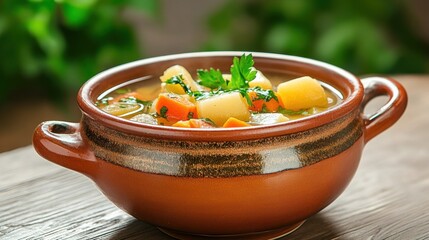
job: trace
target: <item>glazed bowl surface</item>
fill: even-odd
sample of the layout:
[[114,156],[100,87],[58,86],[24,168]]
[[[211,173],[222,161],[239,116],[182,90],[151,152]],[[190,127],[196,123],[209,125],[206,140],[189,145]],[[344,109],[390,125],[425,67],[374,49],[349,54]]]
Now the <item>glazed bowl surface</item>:
[[[131,81],[159,77],[166,68],[179,63],[193,73],[197,69],[213,67],[228,71],[233,56],[240,56],[243,52],[201,52],[165,56],[140,60],[109,69],[91,78],[80,90],[77,100],[82,112],[82,120],[78,123],[51,121],[40,124],[36,130],[33,139],[34,146],[40,155],[53,162],[86,175],[94,181],[105,195],[120,208],[140,220],[153,224],[172,236],[179,238],[218,237],[261,239],[279,237],[297,228],[309,217],[315,214],[335,200],[344,190],[352,178],[358,166],[364,146],[371,139],[395,123],[405,110],[407,102],[406,92],[400,84],[391,78],[381,77],[370,77],[361,79],[337,67],[314,60],[292,56],[264,53],[253,53],[256,68],[267,74],[298,76],[309,75],[334,87],[343,98],[340,104],[324,112],[284,123],[246,128],[216,129],[188,129],[139,123],[116,117],[100,110],[95,105],[98,96],[110,88]],[[390,100],[371,116],[364,113],[365,105],[374,98],[386,94]]]

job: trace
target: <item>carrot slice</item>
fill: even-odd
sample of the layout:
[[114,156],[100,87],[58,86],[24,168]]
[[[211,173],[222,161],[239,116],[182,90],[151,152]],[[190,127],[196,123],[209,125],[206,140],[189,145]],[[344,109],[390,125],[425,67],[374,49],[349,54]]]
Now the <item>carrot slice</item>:
[[[249,92],[249,96],[252,102],[252,106],[249,106],[249,110],[257,112],[262,112],[264,109],[269,112],[275,112],[278,110],[279,106],[279,102],[274,99],[270,99],[268,102],[262,99],[258,99],[257,93],[255,92]],[[278,94],[275,95],[278,97]]]
[[244,127],[251,126],[251,125],[243,121],[233,117],[231,117],[224,123],[223,127],[225,128],[234,127]]
[[256,92],[252,92],[254,91],[248,93],[248,94],[252,102],[252,104],[253,105],[249,106],[249,110],[257,112],[261,112],[263,107],[264,100],[260,99],[257,99],[257,95]]
[[277,111],[279,107],[279,102],[272,98],[273,99],[271,99],[267,102],[264,101],[264,103],[265,109],[269,112],[277,112]]
[[284,105],[282,100],[281,95],[276,92],[277,93],[275,93],[278,99],[279,107],[285,108],[284,107]]
[[197,113],[195,104],[190,101],[186,98],[180,95],[169,93],[161,93],[158,98],[155,108],[158,115],[163,118],[167,119],[169,121],[173,121],[186,120],[197,117]]

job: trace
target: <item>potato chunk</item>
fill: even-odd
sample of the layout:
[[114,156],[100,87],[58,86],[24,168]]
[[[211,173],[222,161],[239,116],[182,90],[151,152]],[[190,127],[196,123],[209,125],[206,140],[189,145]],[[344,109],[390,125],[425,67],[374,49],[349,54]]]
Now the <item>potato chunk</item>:
[[184,90],[180,85],[176,84],[165,84],[164,82],[171,78],[175,76],[182,76],[183,80],[184,83],[193,91],[200,91],[202,90],[200,86],[196,83],[188,71],[182,66],[178,65],[175,65],[171,67],[164,71],[164,73],[160,78],[164,85],[165,90],[168,92],[179,94],[186,94]]
[[249,87],[252,88],[257,87],[257,86],[263,89],[272,89],[272,84],[269,79],[264,76],[261,72],[257,70],[257,73],[255,79],[249,82]]
[[312,78],[308,76],[305,76],[282,83],[277,86],[277,91],[281,99],[282,104],[284,108],[296,111],[303,109],[307,109],[313,107],[328,107],[328,102],[326,94],[323,88],[317,80]]
[[227,121],[229,117],[233,117],[243,121],[248,121],[250,117],[250,113],[248,109],[248,105],[245,99],[237,92],[229,92],[231,93],[226,93],[201,100],[197,101],[196,105],[199,118],[207,118],[214,122],[217,126],[221,126]]

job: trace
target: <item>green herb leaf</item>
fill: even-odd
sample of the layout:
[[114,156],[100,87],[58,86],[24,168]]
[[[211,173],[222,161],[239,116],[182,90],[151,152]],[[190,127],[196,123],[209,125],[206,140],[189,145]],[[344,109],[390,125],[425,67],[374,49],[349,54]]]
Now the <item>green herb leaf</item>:
[[252,106],[253,104],[251,99],[246,88],[241,88],[233,91],[238,91],[246,100],[249,105]]
[[124,89],[123,88],[115,90],[115,93],[119,94],[123,94],[128,93],[132,90],[128,89]]
[[168,108],[166,106],[162,106],[160,110],[160,115],[161,117],[166,119],[167,117],[167,115],[166,115],[168,111]]
[[145,113],[148,113],[152,105],[152,101],[145,101],[138,99],[137,98],[133,96],[128,96],[130,97],[122,98],[118,101],[121,103],[132,104],[142,104],[144,107],[142,111]]
[[225,79],[223,78],[222,73],[219,69],[216,70],[212,68],[208,69],[210,70],[197,69],[197,74],[200,80],[199,84],[203,86],[205,86],[211,89],[226,88],[227,84]]
[[247,55],[243,54],[240,58],[234,57],[233,60],[233,64],[230,69],[231,73],[231,80],[228,84],[228,88],[232,89],[247,88],[249,87],[249,82],[255,79],[257,71],[253,69],[254,62],[253,57],[251,54]]
[[213,120],[212,120],[209,118],[202,118],[204,119],[200,119],[207,123],[213,126],[217,126],[216,125]]
[[278,101],[278,99],[276,95],[275,96],[275,92],[270,89],[263,89],[259,87],[254,87],[256,88],[252,88],[248,89],[248,91],[252,91],[256,93],[257,94],[257,98],[253,100],[257,100],[261,99],[265,101],[266,102],[270,101],[272,99],[276,99],[274,100]]
[[184,83],[182,75],[177,75],[172,77],[166,81],[164,82],[167,84],[179,84],[187,94],[192,96],[193,94],[192,90]]
[[220,88],[215,91],[205,92],[207,91],[192,91],[183,81],[183,80],[182,76],[175,76],[165,81],[165,83],[170,84],[179,84],[184,90],[187,94],[193,97],[197,100],[199,100],[210,97],[211,96],[225,92],[225,91]]
[[290,115],[307,115],[308,113],[308,109],[303,109],[296,111],[288,109],[285,109],[281,107],[279,107],[278,112],[283,114]]
[[[164,82],[167,84],[179,84],[188,95],[192,96],[197,100],[199,100],[220,94],[235,91],[239,92],[246,100],[250,106],[253,103],[248,94],[249,82],[255,79],[257,71],[253,68],[254,62],[252,54],[243,54],[240,58],[236,57],[233,58],[233,64],[231,67],[231,81],[228,81],[223,78],[222,72],[218,69],[209,68],[209,70],[197,69],[197,74],[200,80],[199,84],[213,90],[209,92],[203,91],[193,91],[185,84],[181,75],[175,76]],[[256,91],[258,92],[258,96],[260,95],[261,99],[268,99],[267,102],[272,98],[278,99],[273,92],[269,90],[263,90],[259,87]]]
[[187,118],[188,120],[193,118],[194,114],[194,112],[188,112]]
[[97,100],[95,104],[96,106],[105,105],[105,106],[109,105],[109,101],[113,99],[113,97],[107,97],[103,98],[99,100]]

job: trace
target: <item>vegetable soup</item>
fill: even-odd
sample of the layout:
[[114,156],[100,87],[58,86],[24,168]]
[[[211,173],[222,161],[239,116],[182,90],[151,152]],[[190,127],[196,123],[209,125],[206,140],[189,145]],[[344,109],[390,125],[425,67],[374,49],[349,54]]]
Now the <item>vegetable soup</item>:
[[309,76],[303,76],[296,78],[266,75],[254,67],[254,61],[251,54],[247,55],[243,54],[240,58],[234,56],[229,74],[213,68],[207,69],[200,69],[193,75],[181,65],[175,65],[165,70],[164,74],[158,78],[130,82],[122,84],[110,89],[99,96],[96,105],[102,110],[110,114],[133,121],[149,124],[163,125],[186,128],[248,127],[258,125],[276,124],[304,117],[322,112],[340,103],[342,99],[341,94],[333,87]]

